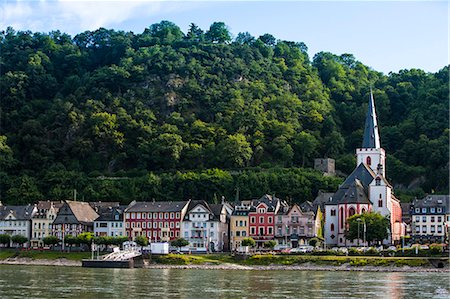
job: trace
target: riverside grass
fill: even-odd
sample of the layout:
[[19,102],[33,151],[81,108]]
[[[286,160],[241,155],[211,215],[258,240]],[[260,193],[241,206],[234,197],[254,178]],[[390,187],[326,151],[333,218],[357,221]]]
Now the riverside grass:
[[[405,266],[414,267],[429,267],[431,265],[427,257],[388,257],[366,256],[329,256],[293,255],[256,254],[244,260],[237,259],[229,254],[204,254],[200,255],[184,254],[167,254],[169,255],[152,256],[151,261],[152,264],[169,265],[216,265],[231,264],[247,266],[269,266],[273,265],[286,266],[296,266],[306,264],[310,264],[318,266],[337,266],[348,265],[352,267],[362,267],[366,266],[383,267],[401,267]],[[7,249],[5,250],[0,250],[0,260],[4,260],[14,258],[30,258],[34,260],[50,260],[65,259],[73,261],[80,261],[83,259],[90,258],[91,252],[61,252],[55,251],[21,250]]]

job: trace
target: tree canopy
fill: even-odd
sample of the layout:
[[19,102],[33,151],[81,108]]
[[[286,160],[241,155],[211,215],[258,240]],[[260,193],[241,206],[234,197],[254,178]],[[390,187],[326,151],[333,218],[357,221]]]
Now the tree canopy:
[[[239,33],[234,40],[226,24],[216,21],[206,31],[192,23],[186,35],[175,23],[164,21],[151,25],[140,34],[103,28],[80,33],[73,37],[57,30],[47,33],[14,30],[10,27],[1,32],[0,88],[2,103],[0,110],[0,198],[5,202],[17,204],[30,203],[40,199],[60,199],[69,197],[74,188],[84,200],[119,200],[125,203],[135,199],[172,199],[198,196],[210,201],[216,193],[233,199],[237,187],[243,196],[259,196],[267,190],[299,202],[314,197],[318,185],[333,192],[339,183],[310,172],[315,157],[334,157],[339,170],[348,174],[354,167],[354,149],[360,146],[370,89],[372,86],[379,120],[382,146],[387,150],[387,176],[397,190],[413,190],[413,194],[399,193],[402,199],[426,192],[448,192],[448,80],[448,65],[435,74],[413,69],[385,75],[363,64],[350,54],[336,55],[322,51],[310,59],[305,43],[279,40],[268,32],[256,38],[247,33]],[[295,173],[291,180],[286,173]]]

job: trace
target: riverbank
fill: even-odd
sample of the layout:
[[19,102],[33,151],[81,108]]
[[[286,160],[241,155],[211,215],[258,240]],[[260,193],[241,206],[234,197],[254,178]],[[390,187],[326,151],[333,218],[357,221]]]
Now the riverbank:
[[[432,267],[431,265],[426,267],[418,267],[402,266],[398,267],[394,266],[362,266],[356,267],[349,264],[343,264],[338,266],[328,265],[316,265],[311,263],[307,263],[299,265],[265,265],[267,266],[255,265],[247,266],[245,265],[228,263],[220,264],[200,264],[178,265],[148,263],[143,267],[147,269],[185,269],[208,270],[224,270],[261,271],[338,271],[375,272],[445,272],[450,273],[450,269],[440,269]],[[69,260],[64,258],[51,260],[47,259],[15,258],[9,258],[4,260],[0,260],[0,265],[13,265],[36,266],[56,266],[77,267],[81,267],[81,261]]]
[[[444,268],[437,268],[426,258],[382,257],[363,257],[329,256],[287,255],[255,255],[244,260],[240,260],[228,254],[196,255],[188,255],[171,254],[162,256],[154,256],[149,260],[145,260],[144,268],[155,269],[195,269],[228,270],[259,270],[263,271],[274,270],[323,271],[359,271],[382,272],[450,272],[449,261],[444,258],[438,261],[443,263]],[[74,267],[80,267],[82,258],[90,258],[90,253],[66,252],[34,252],[11,252],[7,254],[3,252],[0,259],[0,264],[17,265],[67,266]]]

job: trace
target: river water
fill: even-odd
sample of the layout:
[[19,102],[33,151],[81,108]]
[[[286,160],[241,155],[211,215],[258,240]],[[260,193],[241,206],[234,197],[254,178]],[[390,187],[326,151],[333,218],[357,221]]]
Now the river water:
[[145,298],[307,298],[450,298],[450,273],[427,273],[423,272],[409,273],[402,273],[323,271],[280,271],[216,270],[181,269],[98,269],[74,267],[41,266],[0,265],[0,298]]

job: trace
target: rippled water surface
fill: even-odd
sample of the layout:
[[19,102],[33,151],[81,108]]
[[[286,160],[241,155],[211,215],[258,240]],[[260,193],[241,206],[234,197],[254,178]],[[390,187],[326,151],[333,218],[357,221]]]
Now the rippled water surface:
[[263,271],[229,270],[159,269],[95,269],[70,267],[0,265],[0,298],[151,298],[450,298],[450,273],[406,273],[311,271]]

